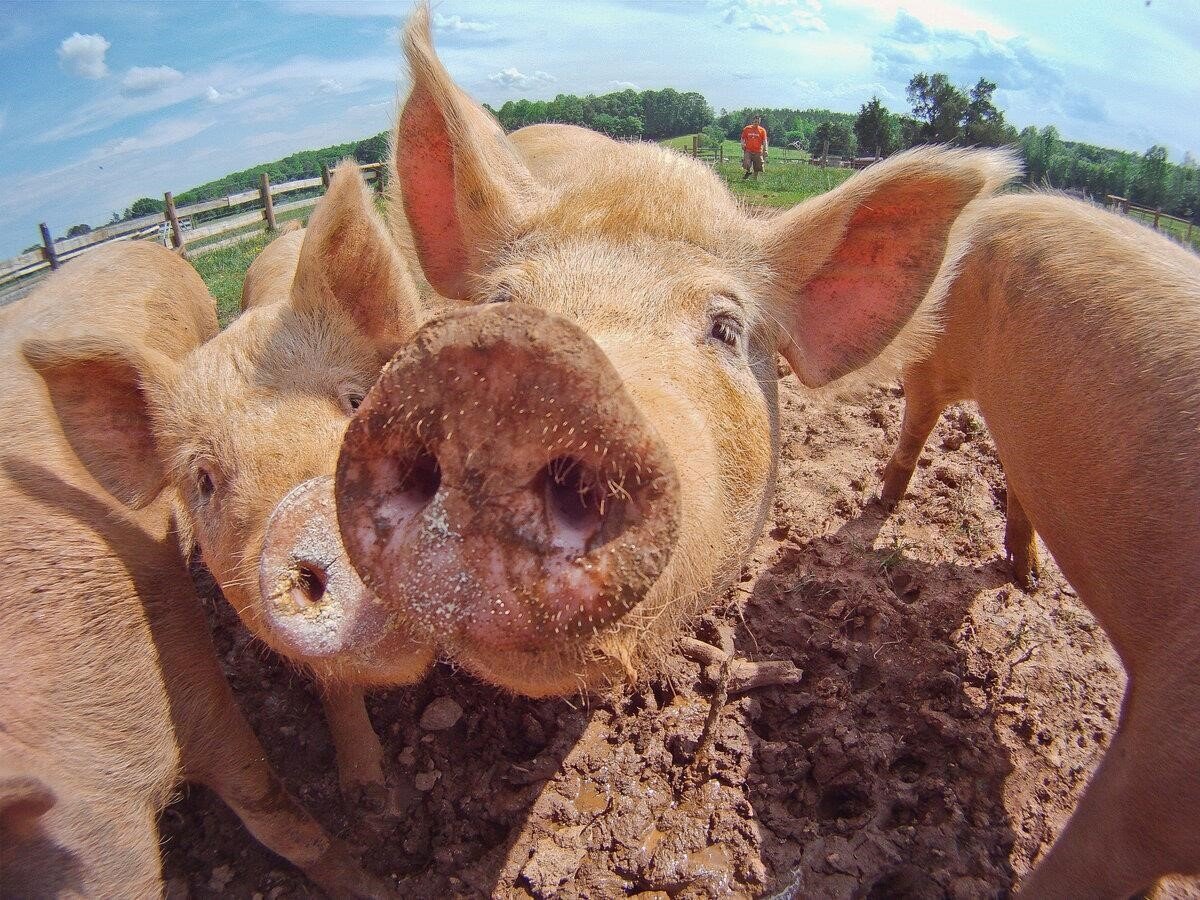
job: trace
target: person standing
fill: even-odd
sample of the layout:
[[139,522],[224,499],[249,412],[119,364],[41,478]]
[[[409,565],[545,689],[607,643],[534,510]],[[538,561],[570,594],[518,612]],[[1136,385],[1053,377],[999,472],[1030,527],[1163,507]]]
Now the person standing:
[[743,166],[744,172],[743,181],[753,173],[756,181],[758,173],[763,172],[763,166],[768,154],[768,138],[766,130],[761,126],[761,115],[755,115],[749,124],[744,127],[741,134],[741,144],[743,151]]

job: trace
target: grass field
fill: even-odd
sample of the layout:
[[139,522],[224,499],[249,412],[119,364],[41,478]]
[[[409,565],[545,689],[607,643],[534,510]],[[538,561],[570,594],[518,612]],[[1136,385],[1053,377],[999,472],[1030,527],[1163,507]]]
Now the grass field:
[[[769,156],[771,160],[807,160],[811,154],[788,147],[769,147]],[[692,134],[669,139],[660,142],[665,146],[690,153],[692,146]],[[724,157],[729,160],[740,163],[742,152],[740,145],[737,141],[725,140],[722,146]]]
[[[1159,230],[1187,246],[1189,227],[1184,224],[1162,216]],[[1154,216],[1134,210],[1130,210],[1130,217],[1145,224],[1152,226]],[[1194,225],[1191,229],[1190,244],[1193,249],[1200,250],[1200,225]]]
[[192,257],[192,262],[216,300],[220,326],[224,328],[239,313],[242,288],[246,271],[250,264],[273,237],[264,231],[236,244],[211,251],[198,253]]

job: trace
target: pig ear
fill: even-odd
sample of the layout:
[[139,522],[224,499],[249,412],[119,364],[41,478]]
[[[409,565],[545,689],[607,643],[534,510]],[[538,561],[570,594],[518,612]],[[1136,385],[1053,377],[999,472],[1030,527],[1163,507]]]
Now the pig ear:
[[119,501],[138,509],[152,501],[166,485],[166,473],[155,436],[148,396],[173,376],[178,364],[154,351],[138,351],[119,343],[88,339],[53,341],[37,339],[26,341],[22,349],[26,360],[44,380],[61,427],[73,450],[92,476]]
[[18,839],[28,837],[37,825],[37,821],[56,804],[56,798],[53,792],[41,779],[29,774],[0,770],[0,838]]
[[930,317],[916,315],[947,255],[951,228],[969,202],[989,194],[1018,173],[1017,163],[1005,152],[954,151],[925,147],[880,162],[826,194],[798,206],[770,223],[764,248],[775,277],[776,304],[771,311],[781,326],[779,350],[805,385],[820,386],[874,362],[884,351],[913,352],[920,336]]
[[301,245],[292,292],[293,305],[300,310],[319,308],[346,315],[388,356],[406,342],[417,326],[417,289],[399,252],[373,206],[373,200],[353,159],[340,164],[331,178],[329,189],[314,212]]
[[539,189],[496,121],[456,86],[433,50],[427,4],[421,3],[413,13],[405,30],[404,43],[412,80],[412,89],[398,120],[393,147],[393,165],[412,239],[427,280],[436,292],[452,299],[470,299],[475,277],[487,271],[494,252],[518,230]]

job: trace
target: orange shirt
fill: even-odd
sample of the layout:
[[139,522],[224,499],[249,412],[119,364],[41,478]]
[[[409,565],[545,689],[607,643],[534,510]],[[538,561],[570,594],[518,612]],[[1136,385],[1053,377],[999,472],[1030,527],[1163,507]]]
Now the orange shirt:
[[750,124],[745,127],[741,134],[741,141],[745,150],[755,153],[762,151],[763,147],[767,142],[767,134],[764,128],[759,125]]

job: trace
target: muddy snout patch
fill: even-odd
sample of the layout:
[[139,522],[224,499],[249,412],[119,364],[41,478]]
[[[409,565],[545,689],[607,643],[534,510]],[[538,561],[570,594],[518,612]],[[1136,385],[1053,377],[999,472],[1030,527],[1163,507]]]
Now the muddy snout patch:
[[346,558],[337,529],[332,477],[325,476],[304,481],[287,494],[273,512],[266,529],[259,569],[263,619],[278,650],[300,657],[319,659],[361,649],[377,641],[384,633],[385,611],[379,600],[370,593]]
[[392,360],[350,424],[339,457],[336,492],[338,518],[346,550],[366,584],[441,637],[499,648],[539,649],[555,639],[574,639],[615,621],[639,601],[665,568],[675,545],[679,524],[679,484],[670,456],[631,399],[605,355],[585,333],[566,319],[527,307],[493,306],[456,311],[429,323]]

